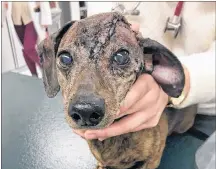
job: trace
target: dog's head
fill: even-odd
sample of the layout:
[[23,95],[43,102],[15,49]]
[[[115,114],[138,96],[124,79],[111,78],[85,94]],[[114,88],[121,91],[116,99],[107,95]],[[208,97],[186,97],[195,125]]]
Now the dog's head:
[[184,75],[182,66],[175,56],[166,48],[154,40],[138,37],[136,33],[131,30],[130,25],[123,16],[117,13],[105,13],[97,15],[75,22],[69,22],[61,29],[42,42],[38,47],[42,65],[43,73],[43,80],[46,92],[49,97],[53,97],[58,93],[61,87],[64,102],[64,106],[67,120],[71,127],[76,129],[95,128],[102,128],[107,126],[113,122],[118,111],[120,104],[125,97],[130,88],[142,72],[147,72],[151,74],[167,94],[174,97],[179,96],[184,85]]

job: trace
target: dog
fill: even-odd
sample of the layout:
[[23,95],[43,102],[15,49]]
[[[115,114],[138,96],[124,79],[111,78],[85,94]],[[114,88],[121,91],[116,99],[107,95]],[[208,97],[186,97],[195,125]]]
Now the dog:
[[[116,12],[98,14],[78,21],[73,21],[69,22],[58,31],[50,36],[38,45],[38,51],[41,61],[45,91],[50,98],[55,97],[61,88],[63,99],[65,116],[68,123],[73,129],[78,129],[82,130],[91,129],[98,129],[106,127],[115,122],[116,115],[122,102],[130,88],[142,73],[149,73],[169,96],[176,97],[180,95],[185,83],[185,78],[182,65],[174,54],[161,44],[149,38],[144,38],[139,34],[133,31],[124,16]],[[140,131],[109,138],[103,141],[95,140],[87,140],[90,150],[98,162],[97,169],[154,169],[159,166],[165,145],[167,136],[174,132],[181,133],[185,132],[193,125],[196,112],[196,106],[192,106],[181,110],[177,110],[173,108],[165,108],[157,126],[149,129],[144,129]],[[166,74],[162,73],[166,69]]]

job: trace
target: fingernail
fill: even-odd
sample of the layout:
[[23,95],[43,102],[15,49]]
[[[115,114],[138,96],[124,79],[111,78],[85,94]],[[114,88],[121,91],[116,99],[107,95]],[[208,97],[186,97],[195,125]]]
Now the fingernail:
[[97,140],[101,141],[105,140],[105,138],[100,138]]
[[91,134],[87,134],[86,133],[85,138],[90,139],[95,139],[97,137],[96,134],[92,133]]

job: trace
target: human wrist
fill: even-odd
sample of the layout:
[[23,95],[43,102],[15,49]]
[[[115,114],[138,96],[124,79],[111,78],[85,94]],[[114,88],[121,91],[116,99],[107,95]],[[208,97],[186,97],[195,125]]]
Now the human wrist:
[[185,97],[183,101],[186,99],[190,90],[190,74],[186,66],[183,65],[184,72],[185,76],[185,83],[183,91],[185,95]]
[[180,96],[177,98],[169,97],[167,106],[170,107],[177,107],[181,105],[186,99],[190,90],[190,75],[188,69],[187,70],[186,66],[182,65],[184,73],[185,79],[184,86]]
[[[198,104],[207,103],[215,99],[215,52],[214,47],[212,51],[212,48],[205,52],[201,53],[196,53],[186,56],[179,57],[180,62],[186,67],[189,73],[189,89],[187,92],[187,96],[185,100],[179,105],[174,107],[178,109],[179,109],[187,107],[191,105]],[[186,83],[188,83],[188,80],[186,80]]]

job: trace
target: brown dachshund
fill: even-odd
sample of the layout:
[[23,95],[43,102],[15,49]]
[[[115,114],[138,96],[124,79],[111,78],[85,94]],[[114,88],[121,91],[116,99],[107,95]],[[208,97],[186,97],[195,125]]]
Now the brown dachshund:
[[[67,23],[64,27],[43,41],[38,47],[38,51],[41,59],[43,74],[43,81],[48,97],[54,97],[61,88],[63,98],[65,115],[68,123],[73,129],[97,129],[106,127],[115,122],[116,114],[119,110],[120,104],[125,97],[128,91],[140,74],[145,73],[151,74],[161,87],[169,96],[178,97],[181,93],[184,86],[185,78],[182,65],[172,52],[159,43],[151,39],[145,39],[131,30],[130,25],[121,14],[115,12],[95,15],[79,21]],[[157,126],[149,129],[145,129],[137,132],[125,134],[107,139],[103,141],[93,140],[87,140],[92,153],[98,161],[97,169],[154,169],[158,167],[164,149],[167,136],[173,132],[183,133],[192,126],[196,112],[196,106],[192,106],[181,110],[177,110],[173,108],[166,108]]]

